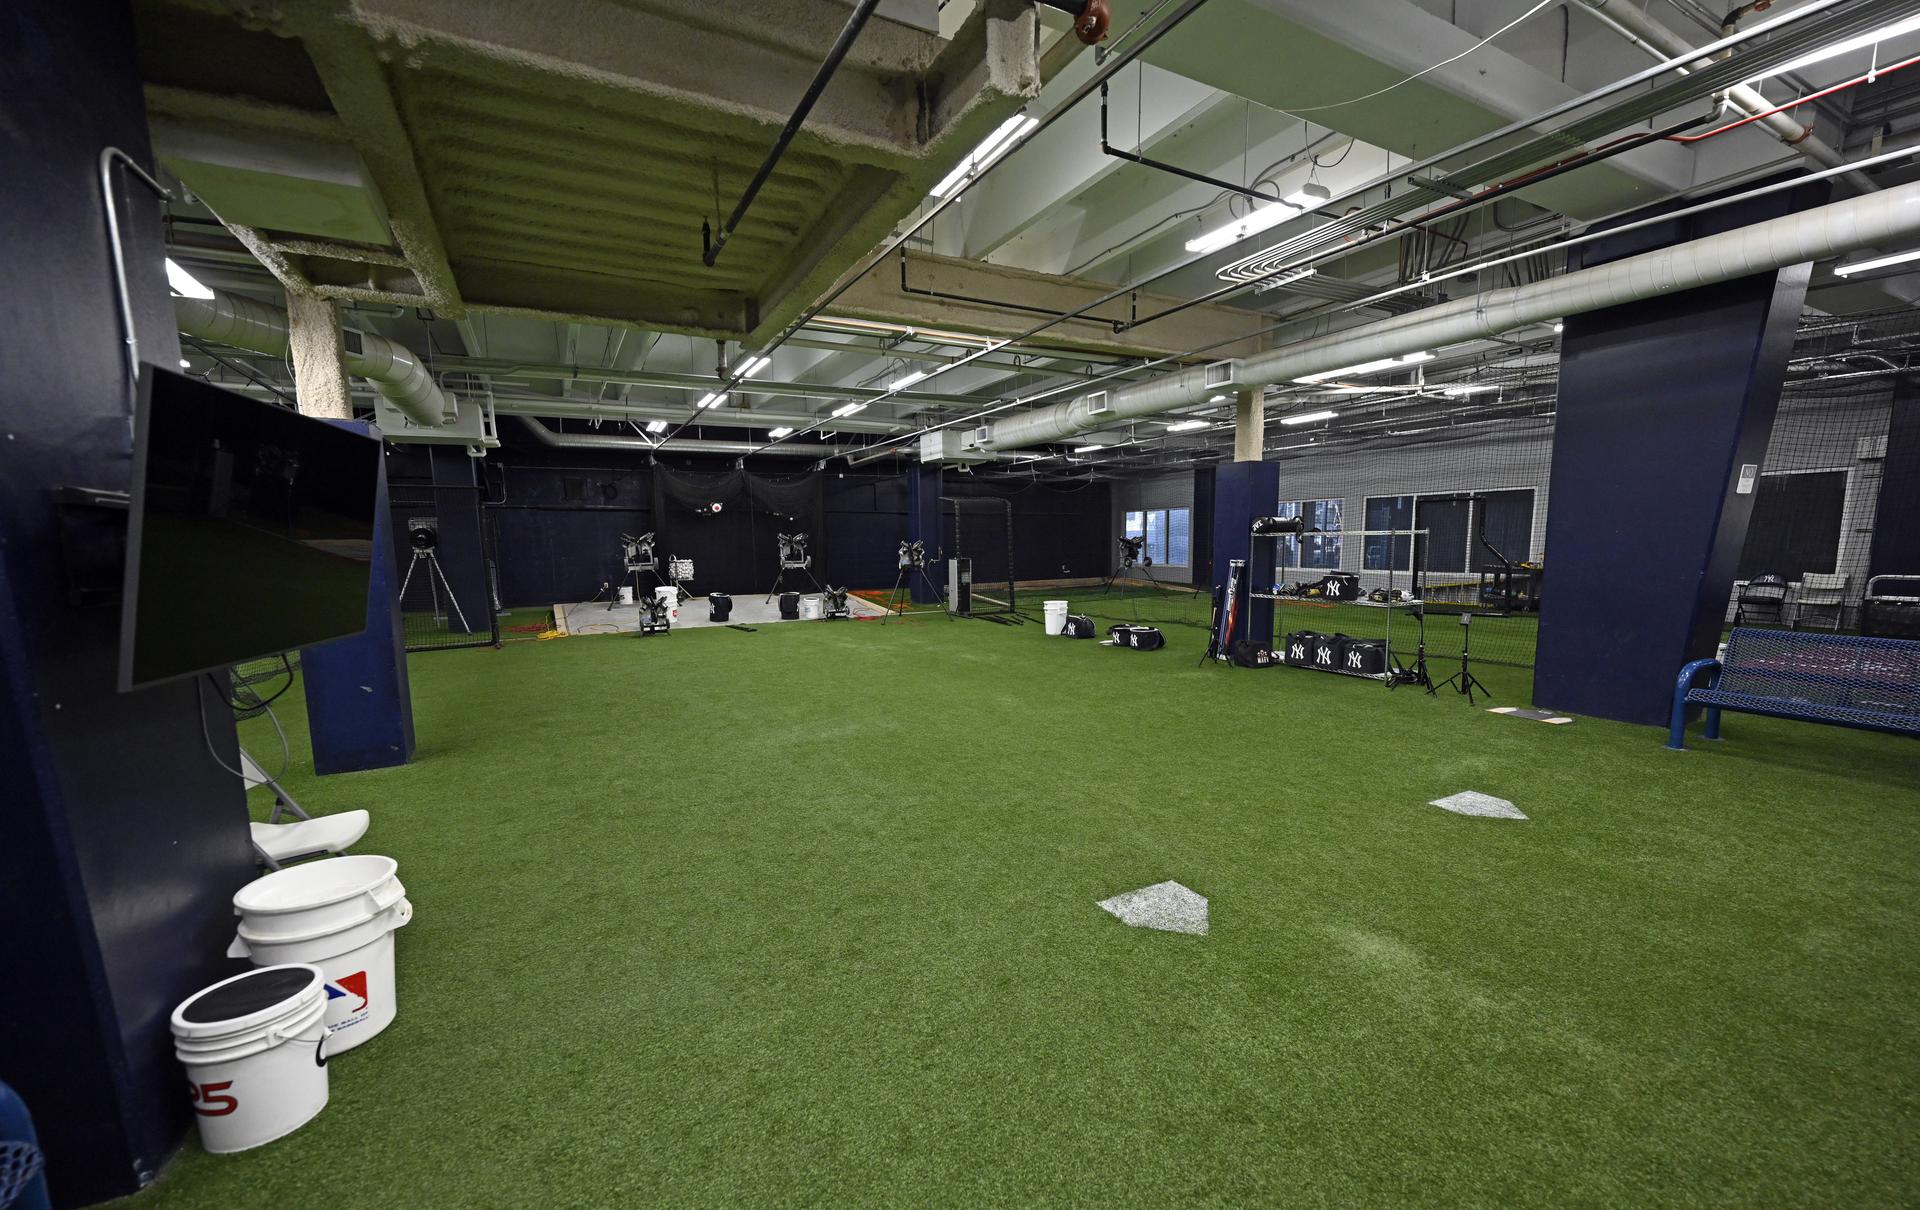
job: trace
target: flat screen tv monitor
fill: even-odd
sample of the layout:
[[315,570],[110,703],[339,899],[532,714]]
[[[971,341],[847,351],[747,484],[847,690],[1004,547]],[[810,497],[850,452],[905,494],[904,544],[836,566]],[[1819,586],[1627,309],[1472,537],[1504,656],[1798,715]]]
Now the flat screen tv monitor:
[[138,401],[122,619],[120,686],[123,692],[365,631],[382,442],[377,438],[242,396],[162,367],[144,366]]

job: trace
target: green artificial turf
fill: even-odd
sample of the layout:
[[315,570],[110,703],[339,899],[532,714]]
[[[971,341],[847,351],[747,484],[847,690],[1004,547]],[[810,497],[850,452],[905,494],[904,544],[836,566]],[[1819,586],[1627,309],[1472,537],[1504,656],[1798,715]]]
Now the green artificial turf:
[[[399,938],[400,1017],[390,1031],[331,1065],[332,1104],[296,1136],[237,1157],[186,1150],[136,1207],[854,1204],[1912,1204],[1920,1195],[1920,794],[1913,741],[1729,714],[1724,743],[1672,754],[1658,731],[1592,721],[1548,727],[1414,692],[1306,671],[1196,667],[1204,630],[1170,626],[1167,650],[1141,654],[937,616],[892,624],[838,622],[560,640],[425,654],[409,662],[420,749],[407,768],[313,779],[298,692],[281,699],[296,758],[287,783],[311,808],[373,811],[364,851],[396,856],[417,916]],[[1096,899],[1173,878],[1211,898],[1210,936],[1128,930],[1095,907]],[[1511,798],[1529,822],[1460,818],[1423,804],[1464,788]],[[1525,673],[1482,672],[1505,704],[1524,703]],[[243,725],[253,751],[278,750],[265,719]]]

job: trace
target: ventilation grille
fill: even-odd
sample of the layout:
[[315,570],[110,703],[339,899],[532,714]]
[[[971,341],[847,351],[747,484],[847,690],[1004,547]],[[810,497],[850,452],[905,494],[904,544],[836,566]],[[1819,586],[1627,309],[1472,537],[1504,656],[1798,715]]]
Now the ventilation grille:
[[1109,393],[1105,391],[1101,391],[1088,394],[1085,398],[1087,416],[1096,416],[1108,413],[1110,409]]
[[1220,361],[1205,366],[1205,385],[1210,389],[1225,387],[1233,382],[1235,366],[1232,361]]

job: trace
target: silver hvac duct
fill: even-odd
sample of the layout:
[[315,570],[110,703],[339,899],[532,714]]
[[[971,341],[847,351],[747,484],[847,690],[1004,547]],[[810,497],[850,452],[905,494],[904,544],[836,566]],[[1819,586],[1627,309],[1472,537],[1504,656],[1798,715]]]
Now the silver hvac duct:
[[[1524,286],[1492,291],[1294,344],[1240,361],[1231,381],[1238,387],[1281,383],[1379,359],[1432,350],[1536,324],[1803,263],[1829,259],[1863,248],[1920,237],[1920,182],[1868,194]],[[993,422],[987,447],[1003,450],[1068,439],[1082,432],[1208,400],[1203,371],[1186,371],[1168,378],[1106,392],[1104,410],[1089,416],[1086,397]]]
[[520,421],[539,442],[553,448],[570,449],[625,449],[679,453],[745,454],[762,452],[815,458],[837,456],[858,448],[821,444],[783,443],[768,449],[764,442],[676,438],[658,443],[636,436],[556,433],[530,416],[518,416]]
[[[1837,167],[1846,162],[1841,154],[1812,133],[1812,127],[1795,120],[1788,112],[1768,113],[1777,106],[1750,85],[1736,84],[1725,93],[1728,102],[1745,116],[1769,114],[1756,122],[1808,159],[1824,167]],[[1656,59],[1677,59],[1697,49],[1689,39],[1671,29],[1646,12],[1620,0],[1580,0],[1596,16]],[[1847,173],[1844,178],[1862,192],[1874,192],[1879,186],[1862,172]],[[1712,60],[1703,60],[1698,66],[1704,66]]]
[[[348,329],[344,333],[343,363],[350,374],[370,380],[379,392],[410,419],[429,428],[454,420],[457,414],[455,397],[441,390],[418,358],[404,346],[377,335]],[[213,299],[173,298],[179,331],[202,339],[283,358],[290,348],[288,313],[271,305],[216,290]]]
[[[663,420],[676,423],[687,418],[687,406],[590,402],[549,397],[496,392],[493,396],[495,413],[550,418],[612,420]],[[765,429],[784,425],[798,430],[822,421],[822,416],[808,413],[762,411],[742,408],[715,408],[700,412],[698,423],[703,426]],[[902,421],[864,420],[858,417],[832,418],[831,428],[836,431],[884,435],[897,433],[914,426]]]

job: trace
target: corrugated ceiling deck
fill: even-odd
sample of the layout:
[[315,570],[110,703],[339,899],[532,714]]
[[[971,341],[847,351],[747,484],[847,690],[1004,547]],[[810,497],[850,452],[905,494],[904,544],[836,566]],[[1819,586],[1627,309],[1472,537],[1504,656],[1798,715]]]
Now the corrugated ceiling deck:
[[768,286],[860,169],[798,138],[714,269],[700,263],[700,224],[716,211],[714,170],[719,167],[718,209],[729,210],[771,142],[773,131],[754,119],[704,111],[576,79],[556,94],[551,76],[519,78],[517,68],[495,64],[484,79],[440,68],[399,70],[391,78],[451,262],[476,260],[541,265],[558,272],[622,278],[679,292],[722,291],[752,296]]

